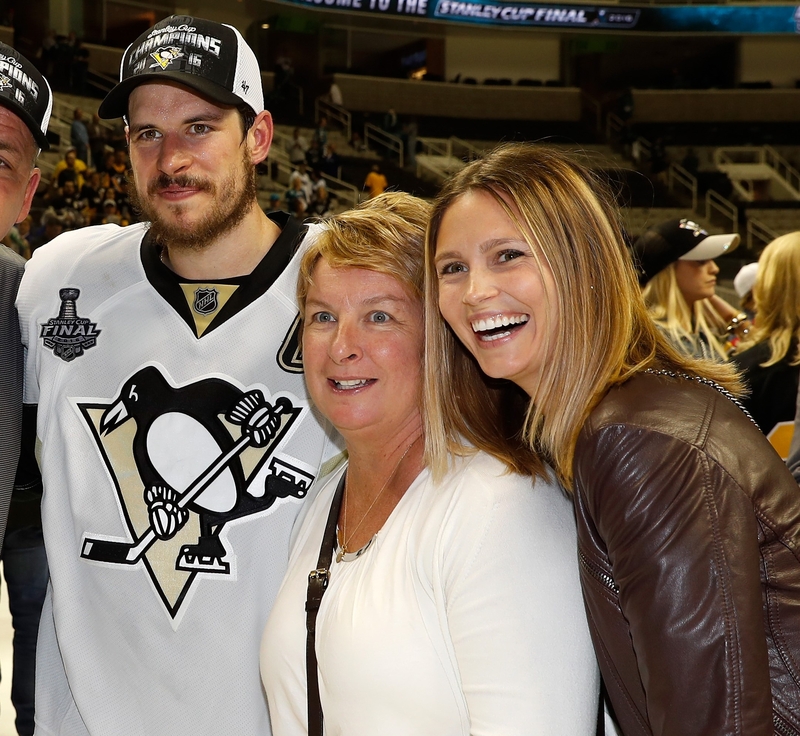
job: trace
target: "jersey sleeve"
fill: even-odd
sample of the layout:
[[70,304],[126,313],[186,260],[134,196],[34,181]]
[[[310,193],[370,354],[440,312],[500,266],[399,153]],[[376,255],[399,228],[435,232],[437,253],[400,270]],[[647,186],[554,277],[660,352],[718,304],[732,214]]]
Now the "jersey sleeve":
[[466,474],[442,542],[447,621],[469,713],[471,736],[530,736],[560,734],[577,736],[596,733],[599,678],[581,597],[576,556],[576,535],[571,505],[557,487],[501,472],[493,475],[472,471]]

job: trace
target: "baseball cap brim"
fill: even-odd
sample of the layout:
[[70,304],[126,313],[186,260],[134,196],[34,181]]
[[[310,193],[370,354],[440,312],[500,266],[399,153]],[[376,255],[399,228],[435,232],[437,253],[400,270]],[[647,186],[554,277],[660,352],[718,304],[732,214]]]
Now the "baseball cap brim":
[[200,93],[204,97],[221,104],[237,107],[245,103],[242,98],[226,90],[219,85],[200,76],[187,74],[183,72],[169,72],[162,71],[151,74],[141,74],[127,79],[121,82],[109,92],[99,107],[98,114],[101,119],[114,119],[126,116],[128,111],[128,99],[134,88],[144,83],[155,82],[171,81]]
[[705,238],[696,246],[679,258],[679,260],[692,260],[696,261],[705,260],[712,260],[722,255],[727,252],[731,252],[740,244],[740,235],[735,234],[726,234],[710,235]]
[[50,148],[50,144],[45,134],[41,129],[33,117],[23,108],[8,101],[4,98],[0,97],[0,104],[8,109],[22,120],[31,132],[39,148],[47,152]]

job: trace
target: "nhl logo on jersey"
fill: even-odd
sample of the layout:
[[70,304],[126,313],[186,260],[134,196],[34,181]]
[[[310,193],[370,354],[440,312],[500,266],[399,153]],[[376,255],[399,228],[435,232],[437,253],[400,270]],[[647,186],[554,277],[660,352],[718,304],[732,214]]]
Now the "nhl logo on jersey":
[[175,622],[197,577],[215,577],[235,575],[236,548],[227,540],[226,524],[267,514],[279,499],[304,498],[314,479],[315,470],[278,451],[285,437],[304,410],[299,400],[289,395],[269,395],[256,386],[245,390],[219,377],[205,378],[180,386],[174,385],[160,366],[146,365],[129,377],[114,398],[77,403],[78,407],[113,480],[118,504],[126,523],[126,539],[108,535],[105,528],[86,529],[80,554],[83,559],[129,569],[146,569],[166,609]]
[[45,324],[41,325],[40,337],[43,341],[44,346],[52,350],[55,355],[68,363],[81,355],[88,349],[95,346],[101,330],[97,329],[97,324],[77,315],[76,302],[80,295],[80,290],[75,288],[64,288],[59,291],[61,302],[58,317],[50,318]]
[[204,315],[211,314],[217,310],[218,306],[218,293],[217,289],[211,288],[198,288],[194,293],[193,310],[199,314]]

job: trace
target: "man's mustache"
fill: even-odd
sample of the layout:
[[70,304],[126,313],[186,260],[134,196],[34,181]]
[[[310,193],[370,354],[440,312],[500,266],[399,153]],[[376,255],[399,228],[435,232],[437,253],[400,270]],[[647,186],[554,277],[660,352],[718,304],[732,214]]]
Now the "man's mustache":
[[150,182],[147,189],[148,195],[154,195],[159,191],[174,186],[181,188],[191,188],[207,192],[214,192],[214,184],[208,180],[186,175],[169,176],[163,173]]

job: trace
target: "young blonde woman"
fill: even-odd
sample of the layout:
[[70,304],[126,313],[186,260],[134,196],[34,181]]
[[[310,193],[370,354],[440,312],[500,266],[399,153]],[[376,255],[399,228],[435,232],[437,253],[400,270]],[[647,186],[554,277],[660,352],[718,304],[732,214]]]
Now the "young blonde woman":
[[734,319],[733,327],[738,326],[739,318],[735,309],[715,295],[719,269],[713,259],[735,249],[741,240],[737,234],[710,235],[692,220],[686,218],[671,220],[648,230],[635,241],[633,250],[638,267],[640,284],[644,287],[643,296],[653,318],[676,348],[689,356],[726,361],[728,354],[727,341],[720,338]]
[[429,229],[426,263],[426,373],[427,443],[434,473],[444,472],[451,452],[470,452],[463,439],[491,453],[504,444],[504,433],[459,409],[464,396],[482,392],[481,371],[499,385],[510,380],[531,397],[525,433],[528,444],[552,463],[564,485],[574,493],[583,593],[595,647],[608,691],[624,736],[768,736],[800,733],[800,511],[797,484],[761,433],[734,400],[740,386],[731,365],[693,359],[675,349],[649,317],[610,197],[596,177],[558,152],[526,144],[509,144],[461,171],[445,187],[435,205]]
[[754,290],[755,306],[758,316],[757,323],[739,347],[732,360],[740,369],[750,392],[743,402],[765,434],[769,434],[777,423],[793,421],[800,369],[800,232],[793,232],[780,237],[771,242],[761,254]]

